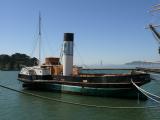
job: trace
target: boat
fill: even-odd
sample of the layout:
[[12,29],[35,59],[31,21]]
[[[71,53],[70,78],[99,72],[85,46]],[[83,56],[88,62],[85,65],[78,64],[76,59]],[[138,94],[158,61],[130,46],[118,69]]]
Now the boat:
[[[133,85],[131,81],[133,81],[136,85],[141,86],[146,84],[150,82],[150,76],[149,74],[145,72],[137,71],[136,69],[132,69],[129,73],[122,73],[124,74],[118,73],[119,74],[112,73],[108,74],[104,73],[84,72],[85,70],[84,68],[73,65],[73,55],[74,51],[73,47],[74,43],[74,33],[64,33],[63,49],[62,51],[63,55],[62,56],[63,64],[60,62],[62,58],[58,57],[49,57],[45,59],[45,63],[41,64],[40,65],[41,61],[37,66],[27,67],[23,67],[20,71],[18,75],[18,80],[22,82],[23,82],[23,87],[29,89],[33,89],[52,90],[56,92],[70,93],[75,94],[94,96],[112,97],[125,98],[132,98],[147,99],[147,98],[144,94],[137,90],[137,88]],[[39,26],[39,38],[41,38],[41,27]],[[41,19],[39,16],[39,25],[42,25],[41,24]],[[92,71],[95,69],[90,69],[92,70],[87,70],[85,71]],[[39,60],[40,62],[40,57]]]

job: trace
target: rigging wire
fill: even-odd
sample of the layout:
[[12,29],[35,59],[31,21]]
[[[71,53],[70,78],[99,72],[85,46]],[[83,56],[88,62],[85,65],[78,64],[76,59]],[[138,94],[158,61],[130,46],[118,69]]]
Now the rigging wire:
[[[43,50],[42,49],[43,54],[43,58],[56,55],[54,48],[52,46],[52,42],[54,45],[55,39],[51,40],[53,41],[51,42],[47,35],[46,29],[42,29],[43,31],[43,35],[42,44],[43,42],[42,46]],[[43,25],[42,23],[42,28],[44,28]]]
[[61,44],[60,53],[60,57],[59,64],[62,64],[63,50],[63,43]]
[[[48,41],[48,38],[47,40],[45,35],[45,43],[42,35],[42,31],[41,27],[42,29],[43,25],[41,21],[41,17],[39,12],[39,23],[35,26],[37,26],[36,29],[37,27],[36,31],[36,35],[34,35],[34,39],[36,39],[34,41],[32,50],[30,54],[30,57],[34,57],[33,56],[37,58],[42,57],[41,60],[43,58],[44,59],[47,54],[47,52],[49,56],[51,53],[51,56],[54,52]],[[40,49],[40,47],[44,49],[43,50],[37,50]],[[43,28],[44,33],[45,32],[46,33],[44,30]],[[38,36],[37,34],[38,32]],[[42,54],[41,52],[42,51]]]
[[32,57],[37,55],[34,55],[37,47],[38,45],[38,38],[36,38],[36,39],[33,46],[30,56]]
[[80,53],[76,44],[74,42],[75,49],[79,57],[82,64],[82,66],[86,67],[84,68],[89,68],[85,63]]
[[[33,46],[32,50],[30,54],[30,57],[33,57],[34,56],[38,58],[39,55],[36,55],[36,48],[37,50],[39,46],[40,48],[39,43],[39,38],[40,40],[39,34],[41,34],[40,27],[40,19],[37,25],[36,24],[37,28],[36,26],[36,33],[35,31],[36,35],[34,35],[34,40],[35,38],[34,42],[35,41],[33,44]],[[39,14],[39,20],[40,18],[40,12]],[[38,35],[37,36],[37,34],[38,34]]]

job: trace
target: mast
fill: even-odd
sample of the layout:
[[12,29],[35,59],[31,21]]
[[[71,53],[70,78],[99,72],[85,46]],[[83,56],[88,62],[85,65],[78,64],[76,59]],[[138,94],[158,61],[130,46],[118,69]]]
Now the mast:
[[39,61],[38,65],[40,66],[41,64],[41,13],[39,11],[39,31],[38,35],[39,41],[39,59],[38,57]]

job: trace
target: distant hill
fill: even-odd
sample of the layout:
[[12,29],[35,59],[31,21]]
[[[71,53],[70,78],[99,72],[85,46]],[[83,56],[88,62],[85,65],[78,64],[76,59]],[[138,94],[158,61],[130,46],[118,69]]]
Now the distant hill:
[[127,63],[124,65],[135,65],[139,66],[144,65],[160,65],[160,62],[151,62],[139,61],[135,61]]
[[38,59],[34,57],[35,58],[30,58],[28,55],[19,53],[16,53],[10,56],[5,54],[0,55],[0,70],[20,70],[21,66],[30,66],[37,65],[38,61]]

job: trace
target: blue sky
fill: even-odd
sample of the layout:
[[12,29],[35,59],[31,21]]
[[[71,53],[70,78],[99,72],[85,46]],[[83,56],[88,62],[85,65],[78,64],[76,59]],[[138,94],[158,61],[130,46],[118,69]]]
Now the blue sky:
[[128,62],[137,60],[154,61],[159,61],[160,59],[157,49],[158,45],[154,39],[150,31],[143,28],[152,21],[153,17],[147,12],[151,7],[151,6],[159,2],[158,0],[0,0],[0,54],[12,54],[16,52],[25,53],[31,55],[37,37],[38,27],[38,12],[41,11],[42,17],[42,30],[43,48],[45,48],[44,53],[47,56],[59,56],[60,52],[61,45],[63,41],[63,33],[68,32],[75,32],[75,45],[76,45],[74,54],[75,54],[74,60],[75,64],[98,64],[101,60],[105,64],[122,64]]

